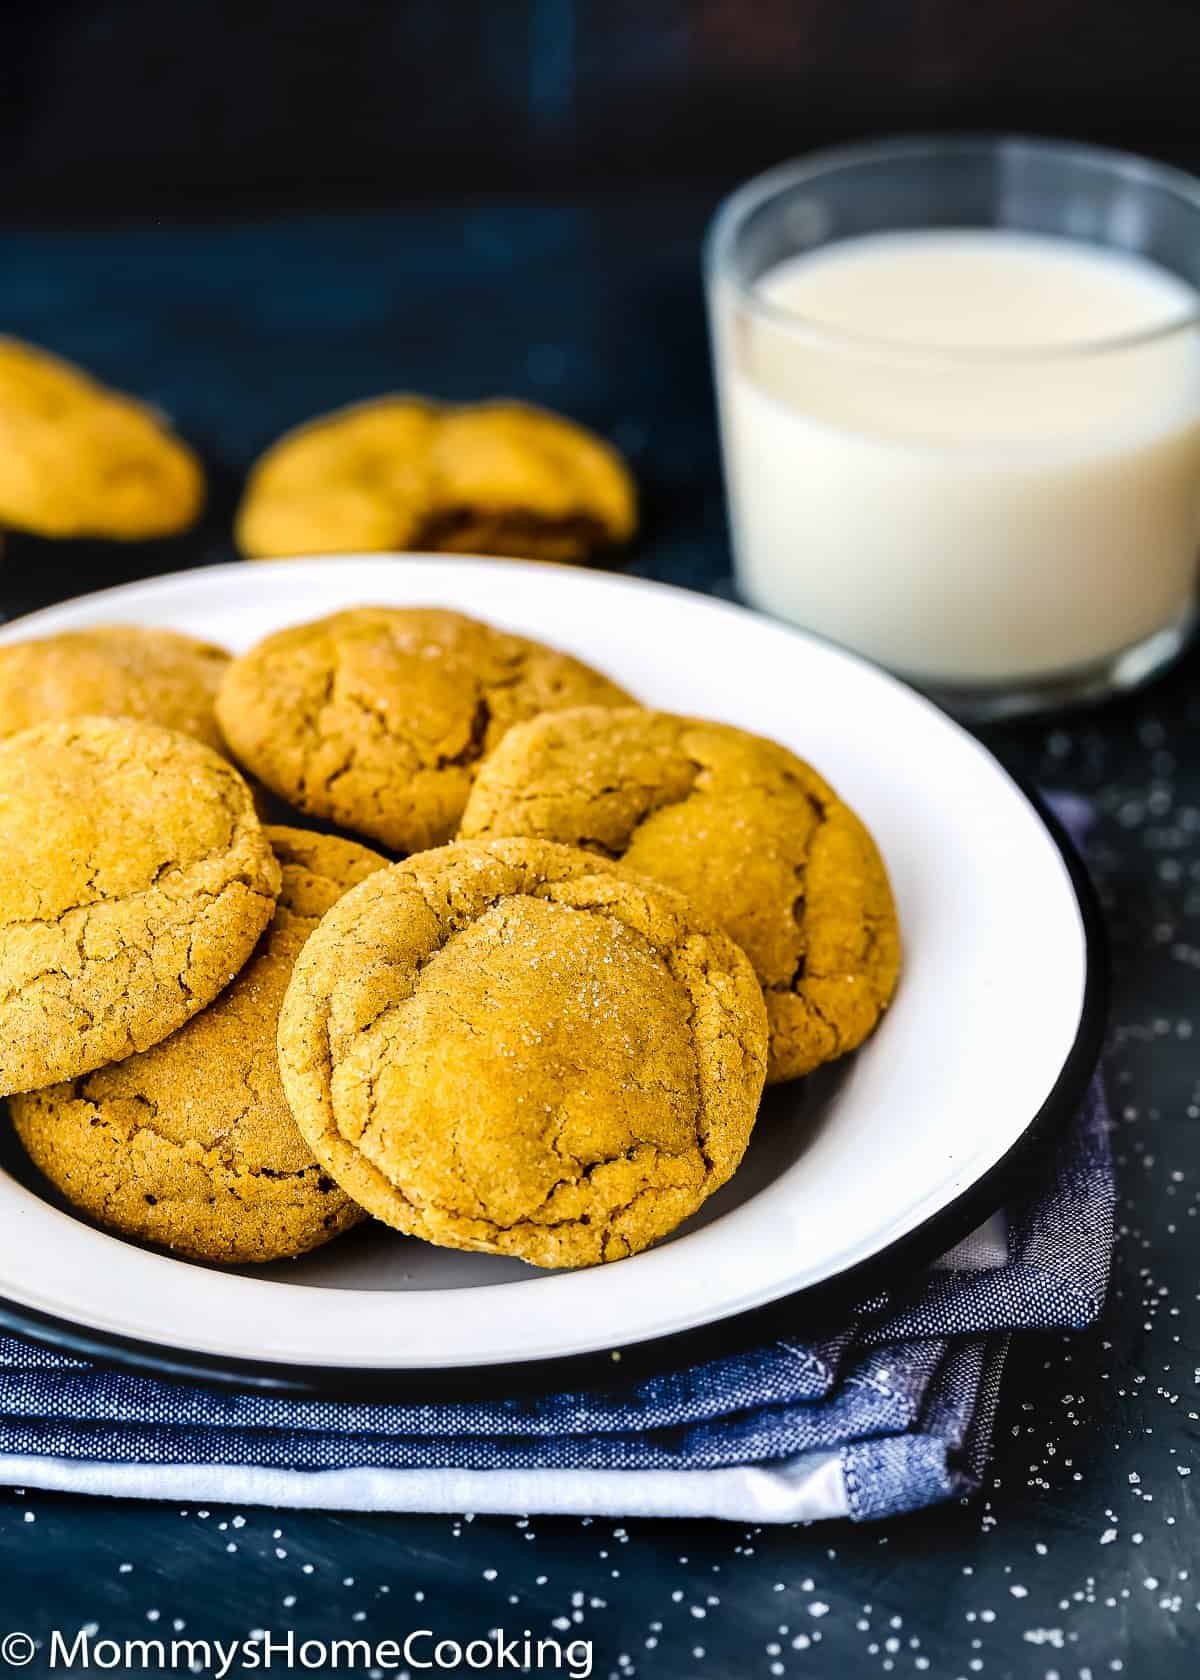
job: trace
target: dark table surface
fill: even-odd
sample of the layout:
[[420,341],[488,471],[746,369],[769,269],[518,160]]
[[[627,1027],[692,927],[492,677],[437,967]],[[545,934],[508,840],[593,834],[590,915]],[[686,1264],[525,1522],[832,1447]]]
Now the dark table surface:
[[[1200,1462],[1200,1053],[1200,654],[1140,696],[1092,713],[993,731],[990,744],[1022,774],[1091,796],[1100,813],[1092,859],[1111,927],[1115,974],[1109,1074],[1120,1185],[1119,1236],[1109,1311],[1094,1333],[1017,1338],[1008,1367],[991,1476],[975,1500],[882,1525],[757,1528],[696,1522],[343,1515],[102,1502],[16,1490],[0,1493],[0,1622],[39,1636],[95,1621],[103,1637],[236,1637],[260,1626],[314,1638],[389,1636],[422,1625],[462,1639],[499,1625],[571,1630],[595,1641],[596,1674],[662,1680],[696,1677],[929,1675],[939,1680],[1190,1676],[1200,1664]],[[14,541],[0,570],[0,604],[9,615],[106,583],[230,556],[229,515],[246,462],[283,427],[341,402],[397,387],[461,398],[504,392],[555,404],[611,434],[632,458],[646,491],[646,523],[633,563],[644,574],[705,589],[729,571],[697,265],[708,201],[647,198],[629,207],[498,205],[243,225],[6,234],[0,245],[0,327],[75,356],[106,378],[158,401],[207,455],[215,491],[203,528],[183,540],[120,550]]]

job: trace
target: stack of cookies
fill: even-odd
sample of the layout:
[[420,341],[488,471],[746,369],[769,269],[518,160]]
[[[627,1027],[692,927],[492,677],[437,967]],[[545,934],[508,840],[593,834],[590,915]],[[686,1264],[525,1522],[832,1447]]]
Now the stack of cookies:
[[860,1045],[890,1001],[900,958],[895,914],[884,866],[865,827],[817,773],[782,747],[731,727],[647,710],[598,671],[563,653],[448,610],[362,607],[273,634],[239,658],[169,631],[110,626],[0,648],[0,1086],[28,1155],[70,1201],[112,1229],[198,1259],[231,1263],[300,1255],[370,1215],[415,1238],[561,1268],[623,1258],[672,1231],[739,1167],[766,1082],[796,1078]]

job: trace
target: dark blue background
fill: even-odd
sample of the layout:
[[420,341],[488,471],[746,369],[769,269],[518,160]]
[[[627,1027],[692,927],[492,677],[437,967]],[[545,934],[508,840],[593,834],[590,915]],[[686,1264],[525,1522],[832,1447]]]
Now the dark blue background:
[[357,203],[397,205],[467,193],[624,194],[650,183],[729,182],[812,144],[894,128],[997,127],[1051,130],[1173,153],[1197,144],[1200,10],[1185,0],[1003,0],[983,5],[954,0],[169,0],[9,0],[0,11],[0,206],[42,219],[152,212],[175,219],[216,209]]

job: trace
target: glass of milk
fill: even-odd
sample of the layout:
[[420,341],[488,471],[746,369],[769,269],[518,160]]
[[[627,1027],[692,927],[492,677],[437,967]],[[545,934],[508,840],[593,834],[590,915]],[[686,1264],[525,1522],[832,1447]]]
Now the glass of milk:
[[971,719],[1001,716],[1108,694],[1140,683],[1180,651],[1196,623],[1200,516],[1200,182],[1178,171],[1094,147],[1002,138],[914,139],[814,155],[751,181],[721,207],[709,235],[705,262],[738,588],[752,605],[820,633],[890,668]]

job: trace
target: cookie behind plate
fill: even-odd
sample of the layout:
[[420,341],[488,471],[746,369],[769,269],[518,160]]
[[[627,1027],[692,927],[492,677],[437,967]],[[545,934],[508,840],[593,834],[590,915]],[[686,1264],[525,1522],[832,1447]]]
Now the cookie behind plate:
[[12,338],[0,337],[0,524],[52,538],[91,537],[130,541],[165,536],[184,530],[196,520],[204,501],[204,476],[198,459],[152,408],[134,398],[107,388],[64,360]]
[[553,412],[511,400],[447,407],[414,395],[390,395],[359,403],[309,422],[278,439],[253,467],[236,521],[237,543],[250,558],[423,549],[565,561],[586,560],[631,538],[636,522],[636,494],[630,473],[614,448],[585,428]]

